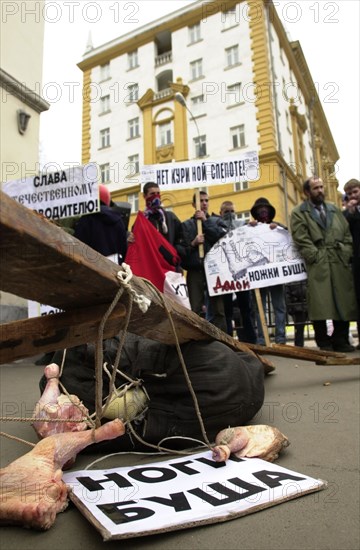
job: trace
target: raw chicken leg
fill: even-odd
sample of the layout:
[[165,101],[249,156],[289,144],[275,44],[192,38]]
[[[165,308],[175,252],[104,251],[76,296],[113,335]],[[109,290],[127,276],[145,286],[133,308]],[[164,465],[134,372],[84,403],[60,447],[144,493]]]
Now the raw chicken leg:
[[223,430],[218,433],[215,439],[216,446],[212,449],[213,453],[213,459],[220,462],[228,459],[231,453],[235,454],[238,458],[245,457],[255,457],[272,462],[277,459],[281,450],[289,445],[289,441],[277,428],[265,425],[250,425],[252,426],[229,428]]
[[61,433],[47,437],[39,442],[30,452],[11,463],[6,467],[0,470],[0,524],[19,524],[25,527],[43,530],[49,529],[55,521],[56,515],[67,507],[68,488],[62,480],[62,467],[79,452],[92,443],[115,438],[124,434],[125,428],[123,424],[118,418],[94,430],[89,430],[78,432]]
[[74,422],[74,420],[80,420],[88,415],[88,411],[76,395],[70,395],[70,398],[60,392],[59,385],[59,367],[55,362],[45,367],[44,371],[47,381],[47,385],[40,399],[37,403],[33,414],[33,418],[68,419],[68,422],[60,422],[34,421],[32,425],[40,439],[58,433],[73,431],[82,431],[87,429],[87,422]]

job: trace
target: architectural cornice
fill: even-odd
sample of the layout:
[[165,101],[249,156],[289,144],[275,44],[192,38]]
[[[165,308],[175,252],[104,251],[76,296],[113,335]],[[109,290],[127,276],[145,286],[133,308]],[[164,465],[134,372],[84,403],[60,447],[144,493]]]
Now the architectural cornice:
[[20,82],[4,70],[0,68],[0,86],[12,95],[19,99],[29,107],[38,113],[49,110],[50,104],[44,100],[41,96],[29,88],[23,83]]
[[132,32],[117,38],[90,51],[86,52],[82,61],[77,66],[82,70],[91,69],[96,66],[106,63],[112,59],[124,54],[154,40],[158,34],[164,31],[173,32],[183,27],[194,25],[201,20],[203,20],[217,12],[222,12],[228,10],[235,5],[246,0],[214,0],[211,2],[206,2],[199,0],[186,7],[173,12],[142,27]]

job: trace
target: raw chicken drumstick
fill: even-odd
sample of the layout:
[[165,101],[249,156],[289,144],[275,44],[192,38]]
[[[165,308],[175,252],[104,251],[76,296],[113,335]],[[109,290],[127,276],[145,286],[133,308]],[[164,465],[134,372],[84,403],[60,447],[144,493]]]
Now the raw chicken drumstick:
[[[88,426],[86,422],[73,422],[88,416],[88,411],[76,395],[70,395],[69,397],[64,394],[60,393],[59,384],[59,367],[55,362],[45,367],[44,372],[47,382],[45,389],[35,407],[33,417],[37,419],[45,419],[34,421],[32,425],[40,439],[58,433],[73,431],[81,431],[86,430]],[[53,419],[61,419],[65,422],[49,422],[45,420],[46,418]]]
[[88,430],[80,432],[71,432],[52,435],[42,440],[29,452],[0,470],[0,524],[17,524],[25,527],[43,530],[49,529],[55,521],[56,515],[67,507],[69,489],[62,480],[62,467],[83,449],[93,443],[118,437],[124,434],[125,428],[123,424],[118,418],[111,422],[107,423],[95,430]]
[[213,460],[221,462],[227,460],[232,452],[237,458],[248,457],[255,457],[272,462],[277,459],[281,450],[289,445],[289,440],[277,428],[265,425],[250,425],[252,426],[229,428],[220,431],[215,438],[215,442],[216,446],[212,449],[213,453]]

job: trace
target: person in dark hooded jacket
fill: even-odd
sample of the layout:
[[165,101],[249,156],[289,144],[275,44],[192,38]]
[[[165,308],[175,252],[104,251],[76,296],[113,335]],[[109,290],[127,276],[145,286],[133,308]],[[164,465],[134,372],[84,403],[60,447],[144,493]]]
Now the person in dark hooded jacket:
[[82,216],[75,226],[74,236],[98,252],[107,257],[117,255],[116,261],[120,264],[124,261],[127,249],[127,233],[122,218],[121,213],[110,207],[111,197],[108,189],[105,185],[99,184],[100,204],[100,212]]

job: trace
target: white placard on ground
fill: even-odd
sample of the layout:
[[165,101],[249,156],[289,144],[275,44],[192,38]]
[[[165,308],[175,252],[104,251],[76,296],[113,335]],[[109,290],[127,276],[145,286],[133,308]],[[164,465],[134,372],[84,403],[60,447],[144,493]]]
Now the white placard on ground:
[[210,450],[201,453],[149,464],[101,470],[84,470],[65,473],[63,479],[72,489],[71,499],[88,520],[101,532],[104,540],[128,538],[159,533],[229,520],[326,488],[327,483],[284,468],[278,465],[258,459],[241,459],[233,458],[224,463],[216,463],[212,459]]

